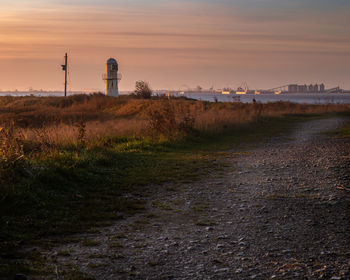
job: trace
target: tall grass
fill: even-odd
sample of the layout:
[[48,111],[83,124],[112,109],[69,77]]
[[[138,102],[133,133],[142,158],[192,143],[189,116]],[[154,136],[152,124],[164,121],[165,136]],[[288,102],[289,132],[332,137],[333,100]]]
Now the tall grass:
[[134,141],[163,142],[178,140],[202,133],[206,135],[221,133],[235,127],[253,123],[262,122],[267,118],[276,117],[292,114],[319,114],[341,112],[350,112],[350,104],[313,105],[299,104],[287,102],[279,102],[263,104],[259,103],[246,104],[242,103],[232,103],[208,102],[179,98],[168,99],[160,97],[151,99],[142,99],[131,96],[107,97],[98,93],[89,95],[77,95],[66,98],[58,97],[0,97],[0,182],[1,186],[12,184],[18,178],[18,174],[25,170],[24,165],[34,161],[60,157],[63,151],[74,151],[78,152],[92,150],[98,148],[103,150],[112,147],[116,143],[130,142]]
[[16,173],[18,169],[22,164],[24,160],[23,138],[22,135],[17,132],[12,124],[10,124],[0,128],[0,194],[0,203],[8,193],[10,191],[3,188],[9,183],[13,183],[16,179]]
[[172,99],[158,98],[148,100],[127,96],[116,98],[107,97],[101,94],[71,96],[67,98],[53,97],[0,97],[0,180],[13,181],[16,167],[24,161],[26,156],[30,158],[53,157],[65,149],[89,149],[107,146],[122,139],[133,139],[165,142],[182,139],[203,132],[207,134],[221,133],[235,126],[258,122],[271,117],[277,117],[289,114],[314,114],[350,111],[350,105],[314,105],[296,104],[288,102],[280,102],[263,104],[259,103],[246,104],[240,103],[215,103],[177,98]]
[[288,102],[279,102],[263,104],[259,103],[246,104],[240,103],[214,103],[177,98],[169,100],[164,98],[158,98],[149,100],[134,98],[130,96],[122,96],[118,98],[107,97],[101,94],[94,94],[90,95],[77,95],[66,98],[56,97],[0,97],[0,127],[4,127],[7,123],[12,123],[12,127],[17,130],[25,142],[36,143],[46,147],[56,147],[60,145],[77,144],[77,142],[83,142],[90,145],[103,139],[119,137],[120,138],[139,138],[166,139],[183,138],[195,131],[217,133],[236,125],[261,121],[265,118],[282,116],[289,114],[314,114],[349,111],[350,105],[314,105],[296,104]]

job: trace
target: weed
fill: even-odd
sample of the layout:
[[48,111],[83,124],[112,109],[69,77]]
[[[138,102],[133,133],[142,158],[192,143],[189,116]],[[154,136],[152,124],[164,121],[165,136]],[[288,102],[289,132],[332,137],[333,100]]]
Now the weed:
[[96,279],[92,276],[82,272],[76,268],[73,269],[62,273],[62,276],[65,278],[63,279],[72,280],[94,280]]
[[119,235],[118,233],[115,237],[114,235],[114,238],[121,239],[126,239],[127,237],[125,234],[121,233]]
[[194,112],[191,111],[190,104],[184,104],[174,101],[159,100],[158,102],[154,102],[154,106],[151,107],[148,111],[148,118],[149,122],[148,129],[149,133],[155,138],[160,138],[162,135],[166,139],[183,138],[189,135],[194,134],[195,130],[194,126],[195,122]]
[[152,206],[165,210],[168,210],[169,211],[174,209],[169,205],[165,203],[157,201],[153,201],[155,202],[152,202]]
[[108,257],[104,254],[95,253],[90,255],[87,257],[90,259],[92,259],[104,258]]
[[134,224],[141,224],[146,225],[151,223],[147,220],[136,220],[135,219]]
[[169,102],[166,101],[159,105],[161,106],[153,107],[149,110],[149,128],[150,132],[154,135],[161,135],[170,136],[174,134],[176,130],[177,126],[175,117],[175,113],[173,108]]
[[71,256],[71,251],[69,250],[61,250],[63,251],[58,251],[57,254],[57,256],[68,257],[66,256]]
[[333,131],[327,133],[330,135],[331,135],[342,138],[350,138],[350,125],[348,124],[344,126],[343,127]]
[[113,254],[115,255],[111,255],[110,258],[112,260],[124,259],[126,257],[124,255],[118,254]]
[[21,140],[21,135],[18,134],[12,123],[0,129],[0,193],[0,202],[4,200],[9,193],[10,189],[3,189],[7,185],[8,185],[17,181],[17,177],[20,170],[25,171],[24,167],[25,155],[24,157],[23,143]]
[[150,213],[144,216],[147,218],[157,218],[158,216],[157,215],[153,213]]
[[86,231],[88,233],[92,233],[96,234],[101,233],[101,230],[96,228],[91,228]]
[[88,247],[92,246],[90,247],[94,246],[98,246],[102,243],[100,241],[88,239],[85,239],[83,240],[79,243],[83,246],[88,246]]
[[86,142],[86,122],[83,120],[82,120],[78,123],[77,127],[78,125],[78,143],[79,145],[84,146]]
[[108,266],[108,264],[106,263],[89,263],[87,266],[92,269],[96,269],[101,268]]
[[212,226],[217,224],[213,221],[208,219],[204,219],[204,220],[197,221],[195,224],[195,225],[200,226]]
[[192,209],[193,211],[198,212],[207,212],[209,208],[209,205],[207,204],[197,204],[193,206]]
[[110,243],[109,246],[111,248],[123,248],[123,245],[116,241],[114,241]]
[[147,247],[149,245],[146,243],[138,243],[140,244],[136,244],[135,247],[135,248],[139,249]]
[[156,266],[160,264],[159,261],[149,261],[148,264],[152,267]]
[[[47,259],[37,250],[33,250],[26,253],[27,254],[12,252],[16,254],[15,255],[13,260],[11,259],[6,263],[1,262],[0,267],[0,277],[4,276],[7,278],[0,278],[3,279],[13,279],[14,275],[20,272],[25,274],[48,275],[53,272],[53,267],[47,265],[46,263]],[[2,261],[1,257],[4,252],[1,252],[0,259]],[[27,258],[23,259],[24,255]]]

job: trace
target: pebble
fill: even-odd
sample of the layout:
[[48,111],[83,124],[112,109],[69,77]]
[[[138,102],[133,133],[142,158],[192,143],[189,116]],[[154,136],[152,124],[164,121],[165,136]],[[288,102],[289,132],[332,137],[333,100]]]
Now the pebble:
[[222,269],[218,269],[213,272],[217,273],[222,273],[227,272],[231,269],[227,268],[220,268]]
[[28,280],[27,276],[23,274],[16,274],[14,278],[14,280]]
[[222,239],[224,240],[229,238],[228,235],[221,235],[220,236],[219,235],[217,239],[219,240]]

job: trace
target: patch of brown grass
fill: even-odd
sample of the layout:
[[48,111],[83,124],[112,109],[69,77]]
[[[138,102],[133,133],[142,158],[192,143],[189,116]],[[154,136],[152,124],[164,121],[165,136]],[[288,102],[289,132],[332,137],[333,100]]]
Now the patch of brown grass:
[[[94,94],[90,95],[76,95],[65,98],[59,97],[32,97],[34,96],[19,97],[0,97],[0,111],[1,118],[0,123],[9,122],[13,122],[16,126],[25,128],[30,127],[42,127],[48,125],[64,123],[67,124],[72,124],[76,122],[96,120],[104,121],[112,118],[114,116],[107,112],[108,108],[115,106],[120,101],[114,98],[108,97],[101,94]],[[1,101],[4,98],[5,101]]]
[[[2,184],[3,180],[10,181],[15,180],[15,172],[17,168],[22,164],[24,157],[24,151],[23,146],[22,135],[18,133],[12,124],[9,124],[3,127],[0,127],[0,192],[1,194],[7,193],[2,191]],[[3,199],[0,193],[0,201]]]
[[93,94],[89,95],[76,95],[65,98],[61,97],[0,97],[0,127],[8,123],[12,123],[26,143],[40,143],[40,150],[64,144],[78,143],[93,143],[101,139],[117,137],[147,137],[151,136],[157,138],[162,137],[166,139],[186,136],[194,131],[221,132],[233,125],[259,121],[267,117],[274,117],[289,114],[314,114],[349,111],[350,105],[314,105],[298,104],[287,102],[279,102],[263,104],[259,103],[214,103],[176,98],[169,100],[165,98],[156,98],[148,100],[136,98],[129,96],[121,96],[117,98],[107,97],[101,94]]

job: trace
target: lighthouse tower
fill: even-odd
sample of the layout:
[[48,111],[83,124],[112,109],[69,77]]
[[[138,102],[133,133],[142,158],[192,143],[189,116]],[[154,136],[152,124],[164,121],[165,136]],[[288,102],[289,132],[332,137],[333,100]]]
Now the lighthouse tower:
[[113,58],[109,58],[107,62],[107,71],[105,75],[104,76],[104,80],[106,80],[106,95],[108,96],[112,96],[117,97],[119,93],[118,88],[118,82],[120,81],[121,77],[118,73],[118,65],[117,61]]

